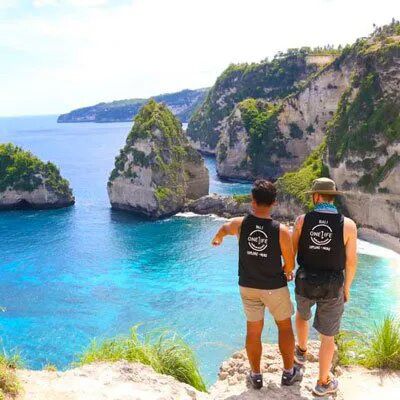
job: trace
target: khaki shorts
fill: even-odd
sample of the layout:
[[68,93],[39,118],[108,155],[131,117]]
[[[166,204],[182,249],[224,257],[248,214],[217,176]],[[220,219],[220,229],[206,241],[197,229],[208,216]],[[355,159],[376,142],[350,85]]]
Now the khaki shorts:
[[260,289],[244,287],[240,286],[240,292],[247,320],[247,321],[252,322],[259,321],[264,319],[265,309],[267,307],[270,313],[277,322],[291,318],[294,312],[294,309],[290,297],[289,291],[287,286],[277,289]]

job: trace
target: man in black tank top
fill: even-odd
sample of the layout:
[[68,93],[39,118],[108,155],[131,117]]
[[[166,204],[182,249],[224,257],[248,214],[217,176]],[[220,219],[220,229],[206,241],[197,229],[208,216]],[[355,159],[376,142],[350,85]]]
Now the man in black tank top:
[[297,305],[296,322],[298,341],[295,352],[296,363],[304,364],[306,359],[308,332],[308,321],[312,316],[311,307],[316,305],[316,310],[313,326],[321,334],[321,344],[319,356],[319,379],[313,391],[317,396],[324,396],[336,392],[338,388],[338,381],[329,375],[335,347],[334,336],[339,333],[341,320],[344,309],[344,303],[350,299],[350,288],[356,272],[357,260],[356,244],[357,240],[357,229],[354,222],[340,214],[334,204],[335,196],[341,194],[336,188],[335,182],[327,178],[321,178],[313,181],[313,189],[308,193],[312,194],[314,209],[310,212],[297,218],[293,234],[293,245],[299,266],[296,275],[296,301]]
[[[252,191],[252,213],[244,217],[234,218],[230,220],[221,227],[212,241],[213,246],[219,246],[226,235],[236,235],[239,241],[239,286],[247,321],[246,349],[251,369],[249,380],[255,388],[260,389],[263,384],[260,363],[262,352],[261,338],[264,322],[264,315],[266,306],[275,319],[279,333],[279,347],[283,358],[284,368],[282,376],[282,384],[288,386],[302,379],[302,372],[300,368],[294,366],[294,352],[295,344],[291,321],[293,309],[286,281],[292,279],[294,266],[294,256],[289,229],[271,218],[270,213],[276,198],[276,188],[272,183],[264,180],[259,180],[254,183]],[[282,266],[282,256],[284,262]]]

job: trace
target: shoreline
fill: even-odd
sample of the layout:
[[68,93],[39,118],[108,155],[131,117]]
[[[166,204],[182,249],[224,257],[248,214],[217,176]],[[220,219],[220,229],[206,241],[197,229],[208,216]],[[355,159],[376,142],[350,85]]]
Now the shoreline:
[[364,227],[360,227],[358,230],[359,239],[361,239],[373,244],[375,244],[398,253],[400,256],[400,238],[398,238],[389,234],[383,233],[373,229]]

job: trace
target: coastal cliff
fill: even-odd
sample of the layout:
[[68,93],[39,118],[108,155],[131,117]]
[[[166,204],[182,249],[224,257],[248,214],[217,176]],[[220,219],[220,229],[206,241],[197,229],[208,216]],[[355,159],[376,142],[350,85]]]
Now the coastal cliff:
[[[142,106],[147,103],[148,99],[129,99],[125,100],[120,100],[107,103],[100,103],[96,105],[77,109],[65,114],[59,116],[57,122],[62,123],[85,122],[95,122],[99,123],[110,122],[131,122],[134,117],[139,111]],[[184,122],[188,122],[191,116],[204,100],[207,93],[207,89],[203,89],[191,90],[187,89],[176,93],[165,94],[154,96],[154,100],[165,104],[177,118]]]
[[281,214],[289,218],[291,209],[295,209],[297,213],[307,211],[310,207],[309,201],[302,193],[310,187],[312,180],[321,176],[331,176],[346,194],[340,201],[344,212],[355,220],[360,227],[376,230],[400,238],[400,25],[396,20],[388,25],[377,29],[369,37],[360,39],[354,44],[343,49],[340,55],[310,77],[293,93],[282,100],[268,101],[262,99],[250,98],[237,103],[228,117],[222,122],[217,147],[217,171],[219,176],[230,179],[254,179],[260,177],[278,181]]
[[196,148],[204,152],[214,154],[221,133],[224,129],[224,123],[233,110],[236,104],[248,98],[259,98],[271,101],[282,98],[294,92],[300,83],[326,63],[332,60],[332,56],[328,54],[324,56],[312,55],[307,47],[299,50],[293,49],[284,54],[279,54],[271,61],[265,60],[260,63],[231,65],[219,76],[214,86],[210,89],[204,102],[193,115],[189,122],[187,134]]
[[280,101],[272,103],[256,99],[248,99],[238,103],[223,125],[217,149],[217,170],[220,177],[231,178],[254,179],[258,177],[264,177],[275,180],[284,173],[297,168],[301,165],[313,149],[321,143],[325,135],[327,124],[334,114],[338,106],[339,100],[349,85],[353,68],[352,60],[346,58],[341,62],[335,60],[313,75],[293,94]]
[[[303,193],[308,189],[313,179],[323,176],[330,176],[345,193],[340,199],[340,204],[345,214],[353,218],[360,228],[371,228],[383,234],[400,237],[400,97],[400,34],[400,24],[394,23],[378,30],[368,38],[357,41],[354,45],[346,49],[336,63],[353,65],[350,82],[339,100],[337,110],[324,129],[325,137],[321,145],[309,155],[305,161],[297,170],[284,174],[277,182],[278,188],[285,201],[293,201],[306,211],[310,208],[309,199]],[[395,246],[390,242],[390,247],[398,251],[399,243]]]
[[67,180],[62,177],[58,169],[54,164],[49,162],[45,163],[31,153],[9,143],[0,145],[0,210],[21,209],[46,209],[67,207],[74,204],[75,200],[73,196],[72,191]]
[[112,208],[134,212],[150,218],[159,218],[168,216],[180,211],[186,202],[191,199],[195,199],[208,194],[209,182],[208,172],[203,160],[196,150],[191,147],[182,130],[181,124],[166,106],[150,100],[140,111],[136,117],[134,125],[128,136],[125,147],[121,151],[115,162],[115,167],[110,176],[108,184],[108,191]]
[[342,202],[349,214],[362,226],[399,237],[400,233],[400,62],[400,24],[394,24],[382,31],[378,31],[368,39],[361,40],[349,49],[349,57],[353,58],[359,67],[355,70],[351,84],[341,98],[339,107],[328,129],[327,151],[325,161],[332,177],[346,192]]

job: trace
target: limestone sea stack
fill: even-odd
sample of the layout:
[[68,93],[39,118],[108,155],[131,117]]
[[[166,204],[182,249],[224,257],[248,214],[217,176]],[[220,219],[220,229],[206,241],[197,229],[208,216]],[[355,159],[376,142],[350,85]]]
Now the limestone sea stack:
[[9,143],[0,145],[0,210],[19,209],[47,209],[67,207],[74,204],[75,200],[68,181],[62,177],[59,170],[53,163],[49,162],[45,163],[31,153]]
[[135,118],[133,127],[127,138],[125,146],[116,158],[115,167],[110,176],[108,184],[108,192],[111,204],[113,209],[130,211],[154,219],[170,216],[180,211],[188,200],[196,199],[208,194],[209,186],[209,178],[208,171],[201,156],[189,143],[183,132],[181,123],[165,105],[150,100],[139,112]]

